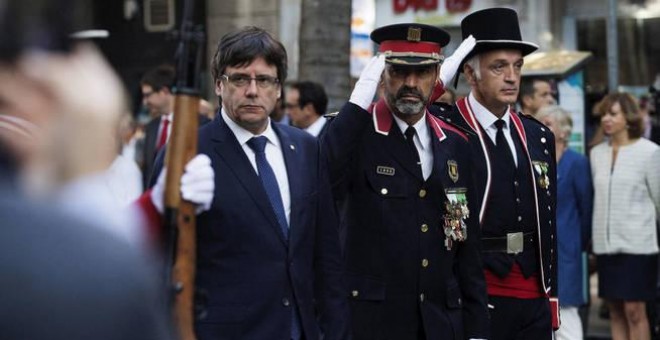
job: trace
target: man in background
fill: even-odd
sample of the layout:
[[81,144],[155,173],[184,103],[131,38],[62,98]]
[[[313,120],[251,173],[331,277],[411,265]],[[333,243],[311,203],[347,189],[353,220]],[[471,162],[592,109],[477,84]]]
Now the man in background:
[[322,85],[311,81],[293,82],[289,87],[286,93],[286,100],[285,105],[292,125],[302,129],[319,139],[324,132],[327,126],[327,121],[323,116],[327,111],[328,98]]
[[539,109],[545,106],[555,104],[555,100],[553,96],[552,88],[550,82],[546,79],[534,77],[526,77],[521,80],[519,95],[519,102],[522,113],[525,115],[534,117]]
[[[141,81],[141,90],[143,99],[143,103],[147,108],[152,119],[146,124],[145,129],[144,143],[142,150],[142,165],[143,187],[147,188],[153,169],[154,163],[156,156],[161,149],[168,141],[174,116],[174,112],[175,96],[173,92],[176,79],[176,70],[170,65],[163,64],[148,71],[143,77]],[[205,115],[199,114],[199,126],[210,121]],[[204,105],[201,111],[209,111],[208,105]]]
[[142,160],[143,185],[145,188],[150,178],[155,158],[158,152],[167,141],[171,128],[171,123],[173,118],[174,102],[174,96],[172,92],[176,75],[174,68],[169,65],[161,65],[148,71],[143,77],[141,81],[141,89],[143,101],[143,105],[147,108],[152,119],[146,124]]

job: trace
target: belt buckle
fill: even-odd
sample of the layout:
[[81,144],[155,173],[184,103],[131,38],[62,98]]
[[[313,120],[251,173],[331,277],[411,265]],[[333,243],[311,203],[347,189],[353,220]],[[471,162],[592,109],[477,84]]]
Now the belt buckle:
[[510,254],[514,254],[514,255],[522,252],[523,250],[523,245],[524,237],[523,232],[518,232],[514,233],[508,233],[507,236],[507,253]]

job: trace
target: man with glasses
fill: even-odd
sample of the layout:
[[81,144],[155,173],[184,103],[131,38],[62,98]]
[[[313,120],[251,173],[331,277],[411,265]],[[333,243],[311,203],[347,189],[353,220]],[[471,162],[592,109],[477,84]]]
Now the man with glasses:
[[209,210],[199,215],[197,223],[197,292],[206,298],[202,307],[205,316],[197,320],[195,326],[197,339],[319,339],[322,332],[325,339],[343,339],[347,337],[348,307],[342,280],[342,265],[338,236],[337,218],[334,213],[328,178],[324,171],[316,139],[300,129],[272,122],[269,117],[281,93],[281,86],[287,75],[287,55],[282,44],[261,28],[248,27],[225,35],[219,43],[211,64],[216,94],[222,98],[222,108],[216,118],[199,130],[198,152],[208,155],[215,173],[214,199]]
[[[157,154],[168,141],[171,130],[173,117],[175,98],[173,93],[176,77],[175,69],[171,65],[163,64],[148,71],[143,77],[141,81],[141,88],[143,104],[148,110],[152,119],[146,124],[145,129],[144,144],[142,149],[141,160],[143,183],[145,187],[150,183],[152,171]],[[198,122],[200,126],[210,121],[205,115],[198,114]]]
[[[479,253],[478,207],[471,175],[467,137],[463,132],[427,113],[434,87],[439,81],[439,66],[442,59],[441,48],[449,42],[449,35],[439,28],[418,24],[397,24],[379,28],[371,33],[371,39],[379,44],[379,54],[364,69],[352,93],[349,101],[330,124],[323,140],[323,146],[326,151],[336,205],[342,208],[342,230],[346,236],[344,247],[353,339],[487,339],[489,326],[486,302],[486,291]],[[383,95],[374,105],[370,103],[379,86]]]
[[321,84],[309,81],[293,82],[286,92],[286,106],[287,112],[291,120],[292,125],[304,130],[317,138],[321,138],[327,127],[327,119],[323,118],[327,109],[328,99],[324,89]]
[[144,144],[142,150],[141,162],[144,187],[148,184],[156,156],[158,152],[166,142],[168,138],[174,109],[174,97],[172,90],[175,80],[175,71],[173,67],[169,65],[160,65],[150,70],[142,77],[141,82],[142,102],[149,112],[151,119],[145,126],[145,131]]

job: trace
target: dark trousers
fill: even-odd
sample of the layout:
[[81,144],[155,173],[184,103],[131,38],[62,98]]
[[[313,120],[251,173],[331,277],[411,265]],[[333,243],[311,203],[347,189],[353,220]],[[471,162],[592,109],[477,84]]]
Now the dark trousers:
[[491,331],[491,335],[490,340],[552,340],[552,322],[549,302],[547,298],[527,299],[523,299],[495,296],[489,296],[489,304]]

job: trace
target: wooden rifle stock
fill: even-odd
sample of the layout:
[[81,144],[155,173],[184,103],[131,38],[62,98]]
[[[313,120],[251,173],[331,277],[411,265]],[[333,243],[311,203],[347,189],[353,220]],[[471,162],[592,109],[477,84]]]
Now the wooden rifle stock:
[[180,193],[180,183],[184,168],[188,161],[196,155],[197,149],[198,112],[199,98],[195,96],[182,94],[175,97],[174,119],[172,125],[172,132],[168,145],[166,156],[167,171],[164,197],[167,228],[172,231],[172,239],[168,240],[174,248],[172,253],[167,256],[174,256],[171,274],[171,280],[175,290],[173,310],[174,321],[179,332],[180,339],[187,340],[195,340],[194,327],[194,295],[196,268],[196,251],[195,206],[190,202],[183,200]]

